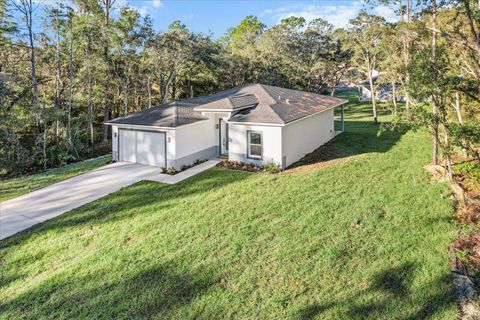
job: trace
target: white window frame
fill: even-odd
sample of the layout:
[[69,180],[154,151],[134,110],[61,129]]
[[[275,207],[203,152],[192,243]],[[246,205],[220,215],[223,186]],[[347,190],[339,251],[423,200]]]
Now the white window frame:
[[[261,160],[263,156],[263,136],[262,132],[258,131],[247,130],[247,158],[252,159]],[[250,143],[251,138],[250,138],[252,133],[261,135],[260,136],[260,144],[251,144],[251,141]],[[252,155],[251,152],[251,145],[258,146],[260,146],[260,155]]]

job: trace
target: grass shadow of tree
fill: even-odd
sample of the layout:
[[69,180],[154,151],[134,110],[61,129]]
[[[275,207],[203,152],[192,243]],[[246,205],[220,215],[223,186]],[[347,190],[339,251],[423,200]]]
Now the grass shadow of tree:
[[[180,309],[202,295],[213,286],[218,286],[219,278],[214,272],[205,268],[199,270],[182,273],[168,266],[158,264],[154,267],[146,268],[128,277],[119,279],[114,277],[109,273],[84,276],[59,276],[44,281],[0,306],[0,313],[8,314],[10,312],[20,311],[19,317],[32,319],[49,318],[60,318],[67,319],[80,318],[89,319],[108,318],[149,319],[153,318],[174,317],[181,312]],[[84,287],[78,288],[79,284]]]
[[[448,285],[449,290],[445,290],[445,285],[451,282],[448,274],[433,281],[426,286],[428,288],[434,288],[436,294],[430,295],[421,295],[423,301],[415,300],[418,295],[413,295],[411,289],[414,283],[415,265],[411,263],[405,263],[400,266],[387,269],[377,274],[372,278],[370,287],[359,294],[360,295],[346,297],[344,300],[336,301],[326,304],[312,304],[300,310],[297,315],[297,319],[307,320],[324,318],[324,314],[331,309],[336,308],[345,310],[343,315],[337,315],[342,319],[400,319],[405,320],[424,319],[428,319],[433,317],[455,304],[454,291],[452,287]],[[405,298],[410,303],[418,305],[417,311],[412,314],[393,314],[392,310],[402,310],[401,304],[405,302]],[[373,297],[384,297],[379,300],[364,302],[366,295]]]

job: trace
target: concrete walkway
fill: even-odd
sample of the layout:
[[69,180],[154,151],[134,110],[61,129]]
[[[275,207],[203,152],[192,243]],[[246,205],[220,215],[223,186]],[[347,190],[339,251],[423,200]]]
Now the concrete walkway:
[[220,161],[210,160],[173,176],[160,173],[159,167],[155,167],[124,162],[113,163],[67,180],[60,182],[4,202],[0,204],[0,239],[3,239],[37,224],[48,220],[112,193],[142,180],[149,180],[171,184],[179,182],[216,165]]
[[174,175],[168,175],[162,174],[153,176],[147,179],[147,180],[165,183],[170,184],[175,184],[193,176],[215,166],[221,161],[219,160],[209,160],[205,162]]

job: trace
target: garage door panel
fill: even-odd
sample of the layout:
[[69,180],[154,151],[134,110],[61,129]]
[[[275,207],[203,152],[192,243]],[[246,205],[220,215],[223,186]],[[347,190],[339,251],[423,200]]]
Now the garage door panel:
[[158,166],[165,166],[165,133],[155,132],[137,131],[137,140],[136,157],[138,163],[151,165]]
[[120,130],[120,161],[136,162],[136,131]]

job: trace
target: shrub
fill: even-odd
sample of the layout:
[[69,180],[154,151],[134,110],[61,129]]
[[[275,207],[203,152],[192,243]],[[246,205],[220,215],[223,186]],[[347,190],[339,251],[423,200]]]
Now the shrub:
[[270,173],[276,173],[280,172],[280,168],[277,164],[273,162],[270,162],[265,166],[264,170]]

